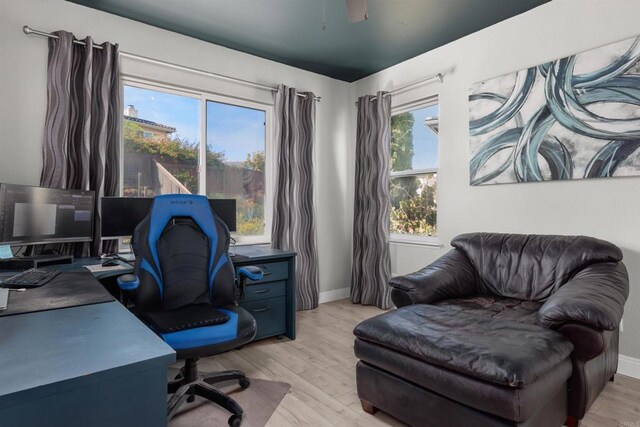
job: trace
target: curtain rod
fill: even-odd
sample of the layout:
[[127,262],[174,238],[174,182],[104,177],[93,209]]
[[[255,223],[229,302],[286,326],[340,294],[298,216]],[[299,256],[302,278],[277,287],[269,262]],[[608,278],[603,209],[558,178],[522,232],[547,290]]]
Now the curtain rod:
[[[119,52],[120,56],[165,66],[172,68],[190,72],[198,74],[210,76],[215,78],[267,91],[277,92],[277,88],[271,86],[250,81],[228,76],[190,67],[188,67],[173,63],[122,51]],[[57,35],[37,30],[25,25],[23,28],[23,32],[28,35],[33,34],[49,38],[59,39]],[[73,43],[81,45],[87,45],[83,41],[74,39]],[[104,49],[99,45],[93,45],[93,48],[101,50]],[[307,99],[307,95],[299,93],[296,95]],[[320,103],[321,97],[315,95],[314,99]]]
[[[386,93],[382,96],[388,96],[393,95],[404,92],[416,86],[424,84],[434,80],[438,80],[442,84],[444,77],[444,73],[438,73],[428,77],[424,79],[418,81],[399,88]],[[376,100],[378,96],[374,96],[369,100],[372,102]],[[355,104],[358,105],[358,101],[356,101]]]

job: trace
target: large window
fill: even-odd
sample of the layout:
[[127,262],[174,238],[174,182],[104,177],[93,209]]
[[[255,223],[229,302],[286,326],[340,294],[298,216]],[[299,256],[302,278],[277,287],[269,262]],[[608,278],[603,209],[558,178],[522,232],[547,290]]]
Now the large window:
[[199,193],[199,140],[200,100],[197,98],[149,89],[125,85],[124,92],[125,109],[123,126],[124,144],[123,154],[124,164],[122,189],[124,197],[153,197],[160,194],[185,193]]
[[265,149],[266,111],[209,101],[206,106],[207,122],[206,150],[207,162],[207,175],[206,192],[209,198],[234,198],[237,202],[237,234],[241,236],[265,235]]
[[438,163],[438,107],[435,101],[417,108],[394,111],[391,121],[391,169],[390,192],[391,199],[390,226],[391,240],[435,242],[437,234],[437,200],[436,196]]
[[237,232],[233,233],[239,243],[269,242],[267,221],[268,179],[267,145],[269,140],[267,125],[270,111],[268,106],[250,102],[219,97],[215,95],[154,86],[137,82],[124,85],[123,144],[123,165],[122,194],[126,197],[151,197],[162,194],[205,194],[210,198],[234,198],[237,205]]

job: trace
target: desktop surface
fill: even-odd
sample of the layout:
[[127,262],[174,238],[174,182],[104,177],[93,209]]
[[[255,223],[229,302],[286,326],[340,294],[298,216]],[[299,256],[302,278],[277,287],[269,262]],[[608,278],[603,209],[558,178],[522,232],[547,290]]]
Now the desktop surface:
[[[98,381],[136,371],[136,363],[150,360],[165,366],[175,361],[175,352],[154,333],[118,302],[75,307],[62,310],[54,310],[0,318],[0,357],[3,367],[0,371],[0,407],[34,398],[40,394],[39,387],[56,384],[64,390],[64,382],[71,379],[83,382]],[[21,397],[20,392],[30,392]]]
[[[58,310],[78,306],[111,302],[116,300],[88,270],[81,269],[77,271],[63,271],[48,283],[40,287],[25,290],[21,292],[11,290],[6,310],[0,311],[0,318],[10,316],[49,310]],[[4,276],[4,272],[0,277]]]

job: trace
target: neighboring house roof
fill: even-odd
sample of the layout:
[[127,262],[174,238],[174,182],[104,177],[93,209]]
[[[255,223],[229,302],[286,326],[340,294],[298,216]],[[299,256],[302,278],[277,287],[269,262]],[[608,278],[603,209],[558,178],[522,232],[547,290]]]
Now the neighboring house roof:
[[439,134],[439,122],[437,117],[427,117],[424,122],[424,125],[429,128],[437,135]]
[[136,117],[126,116],[125,114],[124,119],[126,120],[144,125],[148,127],[170,133],[176,132],[176,128],[158,123],[149,120],[141,119]]

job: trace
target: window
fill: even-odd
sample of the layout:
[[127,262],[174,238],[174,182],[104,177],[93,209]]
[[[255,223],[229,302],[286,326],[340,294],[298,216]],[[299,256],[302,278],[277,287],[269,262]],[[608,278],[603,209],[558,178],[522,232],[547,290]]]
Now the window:
[[124,197],[151,197],[162,194],[205,194],[210,198],[236,198],[237,214],[237,230],[233,235],[239,243],[263,243],[269,241],[268,180],[270,169],[267,159],[269,135],[267,125],[270,115],[270,107],[256,103],[219,97],[211,94],[180,90],[164,86],[160,87],[145,83],[125,81],[124,100],[126,107],[123,118],[123,164],[122,193]]
[[265,235],[265,149],[266,115],[265,111],[231,105],[217,102],[207,101],[206,109],[207,119],[207,142],[206,146],[207,166],[207,179],[206,192],[209,198],[236,198],[237,214],[237,235],[242,236]]
[[124,197],[153,197],[157,195],[178,193],[183,194],[199,193],[199,152],[198,145],[200,100],[197,98],[149,89],[125,85],[124,92],[125,110],[123,128],[124,143],[123,156],[123,172],[122,193]]
[[390,221],[391,240],[430,242],[436,243],[437,229],[437,200],[436,196],[438,161],[438,105],[434,101],[417,108],[396,111],[391,120],[391,168],[390,191],[391,202]]

